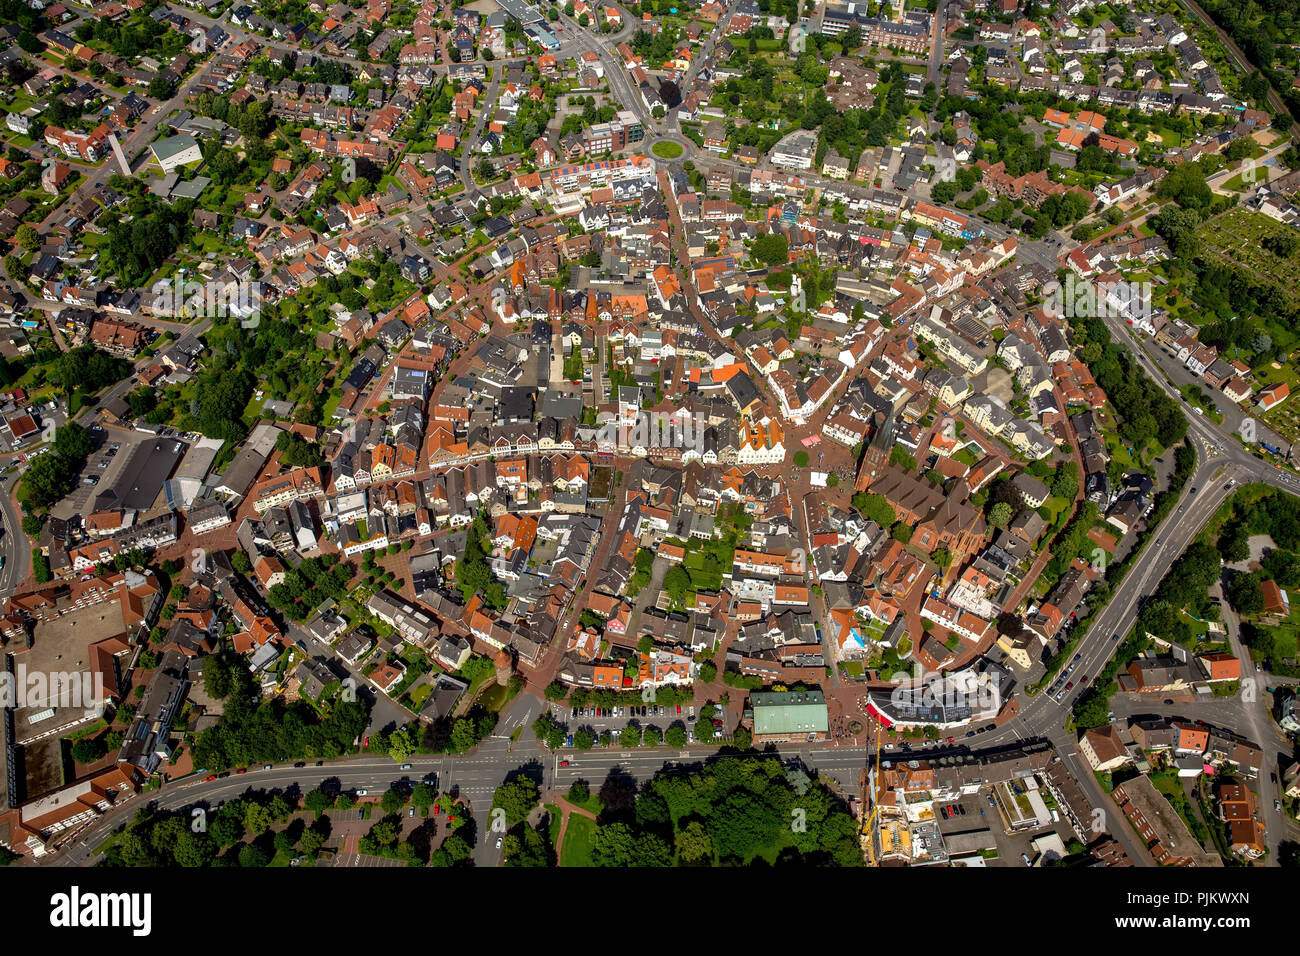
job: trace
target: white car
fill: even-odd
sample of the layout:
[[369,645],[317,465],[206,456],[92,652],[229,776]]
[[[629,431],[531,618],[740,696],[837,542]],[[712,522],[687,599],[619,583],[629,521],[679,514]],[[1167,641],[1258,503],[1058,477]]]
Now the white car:
[[503,841],[503,837],[498,837],[495,846],[496,849],[501,849]]

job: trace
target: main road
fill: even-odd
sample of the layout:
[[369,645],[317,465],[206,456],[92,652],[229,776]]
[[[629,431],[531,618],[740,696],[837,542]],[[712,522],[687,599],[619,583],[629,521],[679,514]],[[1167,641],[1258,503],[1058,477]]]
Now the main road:
[[[75,866],[92,865],[96,850],[117,826],[127,824],[144,805],[171,812],[201,808],[205,810],[250,793],[280,791],[308,792],[320,785],[337,792],[367,791],[366,797],[376,797],[395,783],[414,784],[427,779],[442,792],[451,793],[468,804],[480,827],[485,827],[494,790],[510,776],[523,773],[536,781],[542,789],[564,789],[580,778],[598,788],[611,774],[628,776],[640,784],[668,766],[700,764],[717,752],[717,748],[699,745],[683,751],[667,747],[624,751],[614,748],[587,751],[565,750],[568,766],[560,767],[561,756],[545,754],[528,745],[514,745],[507,738],[493,737],[481,744],[473,753],[460,756],[412,756],[407,771],[385,756],[361,755],[316,765],[314,761],[276,764],[269,770],[251,769],[245,774],[226,773],[212,781],[200,773],[124,801],[57,843],[57,849],[39,861],[40,865]],[[858,773],[864,764],[865,751],[860,748],[825,749],[818,746],[788,746],[775,751],[786,761],[800,761],[810,770],[835,778],[847,791],[856,790]],[[496,863],[495,845],[481,829],[475,858],[479,865]]]

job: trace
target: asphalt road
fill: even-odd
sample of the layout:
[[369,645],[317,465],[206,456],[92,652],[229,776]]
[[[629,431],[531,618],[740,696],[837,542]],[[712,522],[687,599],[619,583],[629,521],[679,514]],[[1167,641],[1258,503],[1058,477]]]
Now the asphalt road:
[[[616,748],[583,752],[571,750],[550,757],[533,751],[531,744],[512,746],[506,738],[493,737],[468,756],[417,756],[410,758],[411,770],[404,771],[389,757],[357,756],[316,766],[314,760],[301,767],[278,763],[269,771],[256,768],[245,774],[231,773],[208,782],[200,773],[153,792],[138,795],[109,810],[70,839],[67,847],[40,860],[40,866],[77,866],[93,864],[94,851],[115,828],[130,821],[138,809],[148,804],[171,811],[201,807],[206,809],[254,791],[308,792],[318,786],[340,791],[367,790],[366,798],[379,796],[390,786],[401,781],[416,784],[432,773],[439,791],[451,793],[468,802],[481,831],[474,858],[480,866],[497,863],[494,837],[485,832],[493,792],[510,776],[520,773],[533,777],[542,788],[565,788],[580,778],[597,787],[612,773],[626,774],[638,782],[650,779],[667,765],[701,763],[717,752],[715,747],[699,746],[682,751],[664,747],[623,751]],[[852,792],[866,757],[865,750],[852,748],[782,747],[779,752],[783,758],[799,758],[809,769],[828,774]],[[567,758],[569,767],[558,765]]]
[[[945,44],[942,42],[932,42],[930,56],[928,60],[926,76],[927,82],[935,84],[937,88],[941,79],[941,75]],[[944,36],[944,28],[946,21],[946,7],[949,0],[939,0],[935,13],[932,20],[933,37],[935,41],[941,41]]]
[[27,576],[30,563],[30,543],[21,529],[21,516],[14,507],[10,495],[12,483],[17,480],[17,470],[0,483],[0,511],[3,515],[3,533],[0,537],[0,557],[3,557],[4,567],[0,569],[0,599],[8,597]]

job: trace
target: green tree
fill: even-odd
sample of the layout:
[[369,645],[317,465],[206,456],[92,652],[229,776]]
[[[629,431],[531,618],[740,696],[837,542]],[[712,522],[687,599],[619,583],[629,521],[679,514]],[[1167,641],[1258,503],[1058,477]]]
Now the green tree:
[[269,808],[253,801],[249,801],[245,806],[244,823],[246,830],[255,835],[259,835],[267,831],[272,825],[274,818]]
[[434,805],[437,795],[435,789],[422,781],[413,787],[411,797],[411,804],[422,814],[426,814],[430,807]]
[[1013,517],[1013,508],[1008,502],[997,502],[989,509],[988,519],[991,526],[998,527],[1005,527]]
[[539,805],[539,791],[536,782],[527,777],[520,776],[497,787],[492,803],[492,809],[504,809],[507,826],[511,828],[525,821],[530,812]]
[[786,264],[789,260],[789,247],[787,237],[780,233],[764,233],[756,237],[751,246],[750,252],[754,259],[771,267]]
[[30,224],[24,223],[16,229],[15,237],[22,248],[30,253],[37,251],[42,247],[44,241],[39,231]]
[[315,814],[318,819],[334,805],[334,797],[319,786],[306,794],[303,800],[303,805],[305,809]]
[[83,764],[92,764],[107,755],[107,747],[104,741],[97,737],[84,737],[74,743],[71,749],[71,755],[76,762]]
[[299,841],[300,848],[304,854],[310,857],[315,857],[320,851],[324,845],[325,839],[324,835],[320,833],[313,828],[307,828],[302,834]]
[[270,861],[268,853],[256,844],[245,844],[240,849],[238,855],[238,862],[240,867],[249,868],[266,867]]
[[183,867],[203,867],[210,866],[216,857],[218,848],[212,837],[207,833],[196,833],[186,829],[178,835],[173,852],[176,862]]
[[713,841],[707,830],[699,820],[691,820],[675,836],[675,848],[682,863],[689,865],[708,865],[713,859]]
[[384,793],[381,798],[380,805],[384,812],[390,815],[398,813],[402,808],[406,802],[405,797],[401,792],[391,786]]
[[853,496],[852,504],[863,516],[884,528],[891,527],[897,519],[896,513],[886,498],[882,495],[874,493],[858,493]]

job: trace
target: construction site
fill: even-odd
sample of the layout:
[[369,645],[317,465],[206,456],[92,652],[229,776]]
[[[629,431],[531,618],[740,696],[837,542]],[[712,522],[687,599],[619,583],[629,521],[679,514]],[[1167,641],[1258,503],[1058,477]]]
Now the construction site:
[[981,753],[964,752],[914,760],[882,753],[879,734],[867,762],[858,775],[861,813],[860,844],[868,866],[1040,866],[1067,855],[1067,844],[1088,844],[1098,836],[1086,831],[1092,808],[1076,804],[1083,796],[1048,741],[1030,741],[1013,748]]

